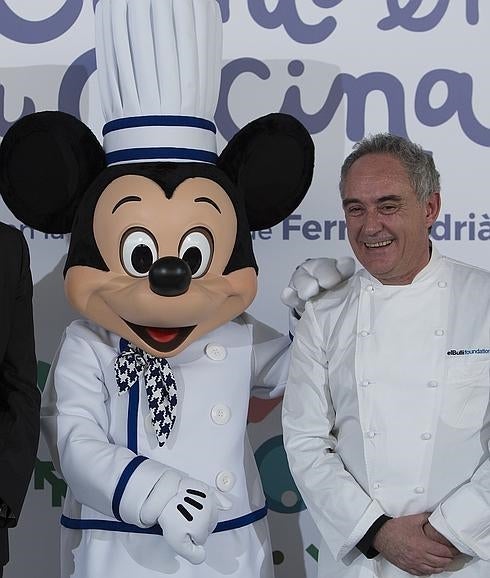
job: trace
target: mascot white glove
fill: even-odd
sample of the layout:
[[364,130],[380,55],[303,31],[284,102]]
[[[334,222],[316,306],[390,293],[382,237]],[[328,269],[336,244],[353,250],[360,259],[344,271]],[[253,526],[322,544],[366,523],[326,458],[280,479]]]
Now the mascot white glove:
[[340,259],[326,258],[316,258],[308,259],[298,266],[293,273],[288,286],[283,291],[281,297],[282,302],[292,310],[296,312],[298,318],[303,313],[307,301],[323,291],[331,289],[343,281],[352,276],[355,270],[355,263],[353,258],[349,257],[344,257]]
[[218,515],[218,510],[225,510],[231,508],[231,503],[224,495],[201,482],[188,478],[181,480],[178,493],[167,504],[160,515],[158,521],[163,530],[163,534],[167,542],[176,552],[193,564],[200,564],[206,559],[206,553],[203,545],[216,526]]
[[200,564],[206,559],[206,553],[203,545],[216,526],[219,510],[226,510],[231,508],[231,502],[220,492],[200,481],[183,476],[175,471],[168,470],[156,484],[143,506],[140,515],[142,523],[146,526],[158,523],[163,531],[163,536],[170,547],[178,554],[193,564]]

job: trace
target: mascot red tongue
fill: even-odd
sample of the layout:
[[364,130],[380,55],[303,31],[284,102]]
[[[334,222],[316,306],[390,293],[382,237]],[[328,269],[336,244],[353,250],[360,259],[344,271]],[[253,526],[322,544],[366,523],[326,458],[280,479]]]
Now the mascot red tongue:
[[310,185],[313,167],[313,144],[302,124],[286,114],[272,114],[253,121],[237,133],[221,154],[217,153],[214,119],[221,69],[221,20],[217,0],[99,0],[96,9],[96,49],[102,108],[105,116],[104,147],[80,120],[60,112],[41,112],[21,119],[7,132],[0,149],[0,188],[8,206],[22,221],[42,231],[72,233],[65,268],[65,291],[70,302],[84,317],[67,327],[45,388],[42,418],[44,433],[56,466],[68,484],[62,519],[61,578],[154,578],[161,575],[182,578],[273,578],[264,494],[245,429],[250,392],[265,397],[280,395],[286,379],[289,340],[245,313],[257,293],[257,269],[249,231],[273,226],[296,209]]
[[172,329],[167,329],[151,327],[153,328],[147,328],[148,334],[156,341],[163,343],[167,343],[173,340],[178,334],[178,330]]

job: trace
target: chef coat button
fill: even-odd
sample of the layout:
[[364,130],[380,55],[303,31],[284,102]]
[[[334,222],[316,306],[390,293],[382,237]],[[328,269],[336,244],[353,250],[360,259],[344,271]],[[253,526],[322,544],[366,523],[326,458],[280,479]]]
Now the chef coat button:
[[376,490],[380,488],[381,486],[381,484],[377,482],[375,483],[373,483],[373,489]]
[[438,283],[438,287],[441,288],[446,288],[447,286],[447,282],[445,281],[439,281]]
[[205,349],[205,353],[210,360],[217,361],[223,361],[226,357],[227,353],[225,347],[221,345],[211,343],[206,345]]
[[438,381],[434,380],[430,380],[427,384],[428,387],[433,388],[437,388],[439,384]]
[[370,381],[368,380],[364,380],[359,384],[363,387],[366,387],[370,385]]
[[229,422],[231,415],[231,411],[229,407],[224,404],[217,404],[211,408],[211,418],[214,423],[218,425],[224,425]]
[[435,330],[434,334],[437,336],[443,336],[445,332],[441,329],[436,329],[438,330]]
[[432,434],[428,432],[424,432],[423,434],[422,432],[421,439],[424,440],[430,440],[432,438]]
[[231,491],[235,484],[235,477],[233,473],[228,471],[224,471],[219,473],[216,477],[216,487],[221,491],[226,492]]
[[376,434],[374,431],[367,431],[366,433],[366,437],[370,439],[374,438]]
[[419,486],[414,489],[415,493],[419,494],[423,494],[425,492],[425,488],[420,486]]
[[376,290],[375,289],[373,285],[369,285],[366,287],[366,291],[372,293]]
[[363,331],[360,331],[360,336],[365,337],[367,337],[369,335],[369,331],[365,330],[361,330]]

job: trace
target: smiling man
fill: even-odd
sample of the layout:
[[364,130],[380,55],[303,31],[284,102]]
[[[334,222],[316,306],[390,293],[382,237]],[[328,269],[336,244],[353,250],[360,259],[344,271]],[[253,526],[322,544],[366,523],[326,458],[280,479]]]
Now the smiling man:
[[[347,160],[342,171],[341,191],[349,241],[356,256],[362,265],[384,285],[405,285],[411,283],[418,272],[426,266],[429,261],[430,253],[428,230],[436,219],[440,208],[440,198],[438,176],[433,167],[431,157],[420,157],[426,163],[421,168],[428,170],[427,187],[419,195],[410,180],[409,169],[403,165],[403,161],[389,153],[367,153],[359,157]],[[356,151],[351,157],[357,157],[360,151]]]
[[[363,268],[350,279],[310,301],[297,327],[283,410],[284,440],[292,473],[322,537],[319,562],[319,578],[395,578],[443,573],[460,578],[474,578],[490,575],[490,466],[489,461],[490,273],[440,255],[428,236],[440,210],[440,182],[432,157],[419,146],[391,134],[379,134],[359,142],[341,167],[340,189],[350,245]],[[453,350],[464,351],[464,355],[452,356]]]

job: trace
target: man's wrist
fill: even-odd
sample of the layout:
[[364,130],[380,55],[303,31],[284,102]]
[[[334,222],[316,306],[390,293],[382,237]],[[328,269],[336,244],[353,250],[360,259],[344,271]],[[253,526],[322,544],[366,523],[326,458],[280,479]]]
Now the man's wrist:
[[373,543],[375,536],[381,527],[388,521],[393,518],[383,514],[374,522],[365,534],[363,538],[357,543],[356,547],[369,559],[373,558],[380,553],[374,548]]

